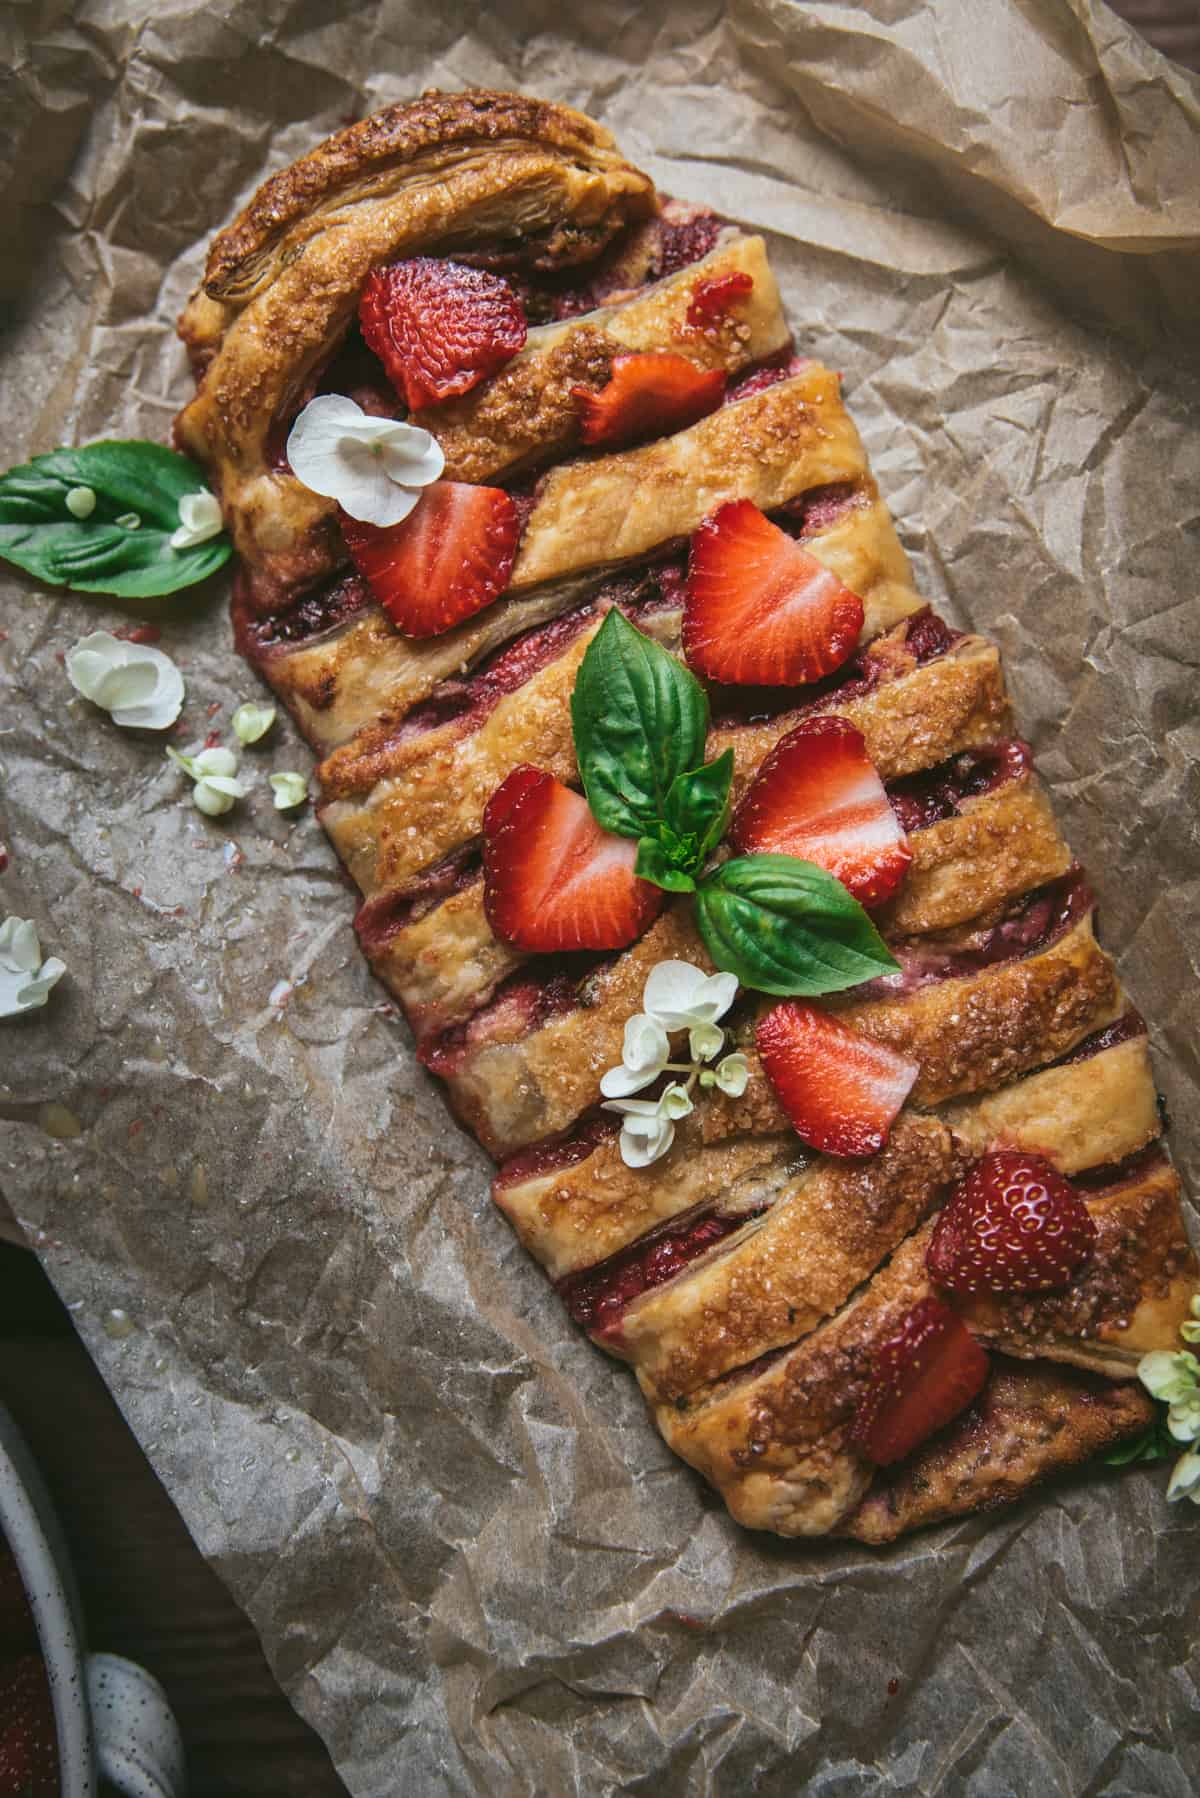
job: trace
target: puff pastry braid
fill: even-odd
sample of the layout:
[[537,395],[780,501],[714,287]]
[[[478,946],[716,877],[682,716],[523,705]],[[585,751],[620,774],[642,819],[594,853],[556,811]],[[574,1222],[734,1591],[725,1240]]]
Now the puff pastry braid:
[[[355,927],[374,969],[403,1007],[424,1063],[445,1080],[453,1109],[501,1163],[494,1197],[579,1324],[633,1367],[667,1441],[720,1491],[740,1522],[794,1536],[837,1532],[878,1544],[925,1523],[1005,1502],[1144,1426],[1150,1407],[1132,1377],[1142,1352],[1175,1344],[1198,1275],[1161,1129],[1145,1033],[1094,933],[1094,898],[1062,839],[1012,718],[997,649],[938,620],[920,596],[832,372],[795,354],[762,240],[703,210],[660,198],[599,126],[571,110],[502,93],[427,96],[349,128],[267,183],[212,246],[203,286],[180,319],[198,384],[178,423],[179,443],[209,468],[243,561],[233,600],[236,638],[320,755],[321,818],[362,895]],[[582,656],[614,606],[675,656],[681,652],[686,541],[718,505],[749,499],[863,601],[858,648],[835,677],[714,714],[708,754],[733,751],[735,800],[775,746],[804,719],[841,718],[856,726],[894,805],[940,780],[955,802],[911,823],[908,876],[876,920],[902,971],[827,1002],[843,1025],[919,1064],[911,1090],[882,1151],[847,1161],[805,1147],[756,1062],[754,1024],[768,1002],[744,991],[728,1021],[752,1071],[741,1097],[708,1094],[652,1168],[627,1167],[598,1094],[652,966],[669,957],[712,968],[687,903],[670,900],[638,941],[619,953],[532,957],[494,933],[484,903],[480,832],[489,797],[524,762],[578,785],[569,703]],[[512,574],[499,600],[439,636],[406,637],[350,563],[334,505],[299,484],[279,446],[310,395],[366,356],[351,323],[371,271],[411,256],[464,258],[520,284],[532,322],[523,350],[469,390],[415,413],[444,448],[447,479],[507,489],[523,508]],[[1093,1255],[1060,1290],[951,1297],[967,1329],[997,1357],[976,1403],[895,1468],[876,1469],[850,1427],[881,1341],[932,1290],[924,1253],[947,1193],[996,1144],[1036,1151],[1077,1184],[1095,1230]],[[574,388],[602,388],[620,356],[667,352],[727,376],[725,402],[695,422],[632,447],[585,452]],[[731,283],[746,297],[736,319],[697,334],[688,314],[704,282]],[[375,366],[375,409],[404,414]]]

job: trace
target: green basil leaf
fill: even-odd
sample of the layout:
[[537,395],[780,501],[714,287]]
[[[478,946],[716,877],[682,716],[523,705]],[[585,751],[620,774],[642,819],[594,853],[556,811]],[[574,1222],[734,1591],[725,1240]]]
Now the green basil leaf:
[[667,793],[663,819],[674,835],[684,843],[694,842],[694,860],[688,864],[698,870],[723,835],[728,818],[734,763],[733,750],[727,749],[718,759],[701,767],[676,777]]
[[688,892],[696,890],[696,882],[691,872],[673,861],[669,845],[654,837],[642,837],[639,842],[635,871],[636,875],[667,891]]
[[[0,475],[0,555],[48,584],[127,598],[159,597],[198,582],[217,570],[233,552],[230,540],[224,532],[188,549],[172,550],[169,538],[178,527],[180,498],[207,489],[203,473],[194,463],[164,446],[142,441],[107,441],[75,449],[58,449]],[[95,509],[86,519],[76,519],[65,505],[68,491],[88,487],[96,494]],[[141,524],[132,529],[117,520],[135,513]]]
[[786,855],[761,854],[736,858],[721,865],[699,885],[696,902],[697,920],[703,940],[718,968],[734,973],[743,985],[778,996],[816,996],[844,990],[899,968],[863,908],[831,874],[807,861]]
[[571,707],[577,760],[591,810],[602,827],[616,834],[635,838],[657,835],[656,826],[664,819],[668,792],[678,776],[701,763],[707,733],[708,701],[703,689],[689,671],[655,641],[641,633],[614,606],[585,653],[575,683]]

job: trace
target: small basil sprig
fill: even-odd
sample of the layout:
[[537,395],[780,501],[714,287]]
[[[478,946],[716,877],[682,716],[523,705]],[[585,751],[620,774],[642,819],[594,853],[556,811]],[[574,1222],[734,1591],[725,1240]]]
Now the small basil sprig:
[[1171,1435],[1167,1426],[1167,1406],[1156,1406],[1156,1415],[1146,1429],[1131,1440],[1117,1446],[1102,1457],[1104,1464],[1115,1467],[1144,1462],[1151,1462],[1173,1456],[1179,1452],[1180,1445]]
[[779,996],[819,996],[854,986],[898,967],[861,905],[833,875],[809,862],[786,855],[750,855],[707,866],[728,822],[734,763],[731,749],[707,764],[702,761],[709,720],[708,697],[693,675],[675,658],[613,608],[585,653],[571,699],[576,755],[589,806],[604,829],[638,841],[636,874],[665,890],[696,893],[697,926],[714,963],[748,987]]
[[202,472],[192,461],[159,444],[133,440],[99,442],[80,449],[58,449],[0,474],[0,555],[48,584],[127,598],[161,597],[204,579],[227,561],[233,547],[224,531],[185,548],[173,549],[169,539],[180,528],[180,499],[208,491]]

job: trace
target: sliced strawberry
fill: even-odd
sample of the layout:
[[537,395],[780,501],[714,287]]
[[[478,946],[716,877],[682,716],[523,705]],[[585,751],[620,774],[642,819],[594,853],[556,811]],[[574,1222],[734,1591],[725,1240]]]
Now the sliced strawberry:
[[485,914],[497,934],[520,948],[534,952],[616,949],[633,942],[656,916],[664,897],[661,890],[634,876],[637,844],[606,832],[596,822],[585,799],[542,770],[524,763],[510,774],[492,796],[482,819]]
[[45,1666],[40,1654],[31,1653],[0,1664],[0,1798],[57,1798],[59,1789],[57,1742],[51,1695]]
[[877,1347],[872,1381],[855,1414],[851,1434],[853,1443],[875,1463],[886,1466],[900,1460],[969,1405],[986,1383],[990,1366],[987,1354],[948,1305],[928,1295],[905,1316],[897,1332]]
[[957,1187],[938,1218],[926,1258],[929,1273],[938,1284],[957,1293],[1049,1291],[1066,1285],[1092,1252],[1097,1229],[1077,1189],[1042,1156],[1019,1150],[996,1150],[984,1155]]
[[822,1152],[843,1157],[868,1156],[885,1145],[891,1125],[919,1074],[919,1064],[849,1027],[827,1011],[796,999],[777,1003],[757,1024],[756,1045],[765,1071],[795,1130],[806,1143]]
[[507,282],[493,273],[441,259],[421,257],[377,268],[368,276],[359,305],[360,324],[367,344],[382,361],[390,382],[412,410],[464,393],[501,368],[524,346],[528,330],[522,300]]
[[728,501],[705,520],[692,537],[682,638],[687,661],[701,675],[727,684],[780,686],[815,681],[835,671],[854,650],[864,620],[863,603],[820,561],[771,522],[750,500]]
[[727,377],[722,369],[704,370],[688,359],[671,353],[649,352],[614,356],[609,382],[597,392],[579,385],[570,389],[580,408],[582,438],[590,445],[623,446],[680,431],[715,410],[721,403]]
[[493,602],[506,587],[514,563],[520,532],[520,515],[511,497],[501,489],[441,481],[426,488],[412,513],[397,526],[379,527],[341,515],[343,533],[353,561],[399,629],[411,637],[428,637],[442,633]]
[[699,281],[694,287],[685,320],[690,327],[703,330],[713,327],[729,315],[738,301],[749,295],[753,287],[753,277],[745,271],[737,271]]
[[767,757],[737,810],[732,825],[733,841],[744,852],[775,852],[798,856],[830,871],[864,906],[879,906],[895,893],[912,858],[908,843],[858,729],[837,716],[808,719],[782,738]]

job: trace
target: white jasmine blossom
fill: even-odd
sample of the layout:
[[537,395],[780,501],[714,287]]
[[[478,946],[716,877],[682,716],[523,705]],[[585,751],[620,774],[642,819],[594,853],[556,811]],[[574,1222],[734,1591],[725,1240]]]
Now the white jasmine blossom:
[[1195,1356],[1187,1352],[1154,1351],[1143,1356],[1138,1366],[1138,1376],[1148,1392],[1157,1400],[1171,1404],[1188,1399],[1197,1391],[1197,1376],[1200,1372],[1200,1363]]
[[[718,1056],[725,1043],[725,1033],[716,1023],[731,1007],[739,987],[736,977],[730,974],[706,975],[692,964],[678,960],[663,960],[652,969],[643,990],[644,1009],[625,1023],[621,1065],[607,1070],[600,1082],[605,1108],[624,1117],[620,1140],[622,1159],[631,1167],[645,1167],[665,1154],[673,1142],[675,1121],[693,1110],[691,1092],[696,1083],[738,1097],[745,1091],[749,1073],[747,1058],[738,1052],[726,1056],[714,1069],[701,1066]],[[685,1075],[687,1084],[673,1083],[655,1100],[635,1100],[627,1097],[654,1083],[665,1070]],[[689,1061],[671,1061],[670,1033],[688,1030]]]
[[65,964],[55,956],[43,960],[37,931],[34,922],[9,915],[0,926],[0,1017],[11,1017],[45,1005],[50,991],[66,971]]
[[119,526],[128,530],[136,530],[140,528],[142,521],[140,515],[131,511],[117,516],[114,522]]
[[381,527],[401,523],[416,506],[422,489],[439,479],[444,469],[444,454],[431,433],[398,420],[371,417],[346,395],[318,395],[305,407],[293,425],[287,441],[287,459],[297,479],[311,491],[336,500],[349,517]]
[[1191,1320],[1181,1325],[1180,1334],[1184,1341],[1195,1344],[1200,1342],[1200,1293],[1193,1297],[1190,1306]]
[[1165,1494],[1169,1502],[1188,1497],[1192,1503],[1200,1505],[1200,1452],[1192,1450],[1180,1457],[1174,1468]]
[[218,535],[224,526],[219,502],[209,490],[200,490],[182,495],[179,502],[180,525],[170,537],[170,547],[176,551],[194,547]]
[[65,497],[65,504],[70,514],[81,522],[94,512],[97,500],[94,490],[86,485],[70,488]]
[[305,776],[297,772],[285,771],[272,774],[269,778],[274,796],[274,805],[277,810],[286,810],[305,803],[308,796],[307,781]]
[[229,811],[237,799],[244,797],[246,788],[236,777],[238,758],[233,750],[217,746],[201,750],[194,756],[183,755],[168,746],[166,754],[194,781],[193,802],[204,815],[215,817]]
[[676,1121],[690,1114],[694,1108],[689,1092],[679,1083],[671,1083],[657,1100],[619,1099],[607,1101],[602,1108],[623,1116],[619,1150],[626,1165],[635,1168],[645,1167],[664,1156],[673,1144]]
[[276,707],[269,703],[244,702],[238,706],[232,717],[232,726],[241,743],[248,745],[260,740],[271,728],[277,716]]
[[185,690],[182,674],[167,655],[152,646],[119,639],[105,631],[97,631],[78,641],[66,654],[65,663],[69,681],[81,695],[108,712],[117,725],[162,730],[174,722],[182,707]]

